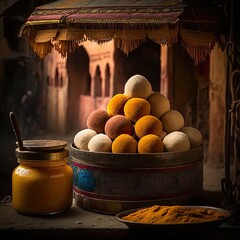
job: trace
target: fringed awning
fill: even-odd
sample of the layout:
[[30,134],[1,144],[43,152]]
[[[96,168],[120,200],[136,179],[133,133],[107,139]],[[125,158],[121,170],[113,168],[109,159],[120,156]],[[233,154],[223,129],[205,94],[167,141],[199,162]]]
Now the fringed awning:
[[[159,44],[166,44],[170,46],[180,40],[196,64],[204,60],[210,52],[216,41],[215,33],[197,28],[181,28],[181,16],[184,12],[185,5],[182,0],[140,0],[136,1],[132,0],[123,0],[119,1],[113,0],[59,0],[36,8],[21,29],[20,35],[25,38],[28,39],[33,49],[40,58],[44,58],[55,48],[64,58],[69,53],[79,47],[81,43],[87,40],[93,41],[101,44],[111,40],[115,40],[115,45],[127,54],[137,48],[148,38]],[[189,19],[185,17],[182,23],[186,23]]]
[[192,5],[185,8],[183,12],[180,16],[179,25],[179,30],[181,38],[180,42],[190,55],[193,59],[196,65],[205,60],[210,53],[216,43],[217,43],[222,50],[224,49],[226,42],[227,37],[227,33],[226,18],[224,14],[224,1],[220,0],[214,2],[209,0],[207,5],[203,2],[201,6],[201,2],[197,1],[197,4],[192,1]]

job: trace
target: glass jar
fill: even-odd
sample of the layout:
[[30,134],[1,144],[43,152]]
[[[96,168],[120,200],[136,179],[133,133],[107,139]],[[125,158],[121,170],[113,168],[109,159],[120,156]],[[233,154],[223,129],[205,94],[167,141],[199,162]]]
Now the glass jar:
[[[73,172],[71,167],[66,163],[70,152],[65,147],[65,145],[56,144],[56,141],[52,142],[48,140],[41,140],[39,145],[37,144],[32,144],[32,142],[37,143],[38,140],[34,141],[32,139],[30,145],[25,144],[24,150],[20,151],[18,147],[15,152],[19,165],[14,170],[12,174],[12,205],[18,212],[26,214],[51,214],[61,212],[68,208],[72,205],[73,197]],[[46,144],[42,143],[46,142]]]

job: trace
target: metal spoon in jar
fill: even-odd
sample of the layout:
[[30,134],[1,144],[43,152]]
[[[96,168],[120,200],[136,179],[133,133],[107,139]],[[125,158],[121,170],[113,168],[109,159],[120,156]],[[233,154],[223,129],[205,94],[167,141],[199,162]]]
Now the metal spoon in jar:
[[10,119],[14,133],[17,140],[18,146],[20,151],[26,150],[25,149],[23,145],[23,141],[22,141],[20,129],[18,123],[14,112],[12,110],[9,114]]

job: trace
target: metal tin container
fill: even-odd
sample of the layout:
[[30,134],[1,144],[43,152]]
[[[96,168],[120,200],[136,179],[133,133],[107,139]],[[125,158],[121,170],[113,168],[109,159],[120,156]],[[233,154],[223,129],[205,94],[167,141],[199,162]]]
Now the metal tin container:
[[24,146],[24,150],[20,150],[16,147],[15,154],[19,164],[14,170],[12,174],[12,205],[18,212],[26,214],[51,214],[61,212],[72,205],[73,195],[73,172],[71,167],[66,163],[69,156],[69,150],[65,148],[67,144],[65,141],[53,140],[27,140],[23,142]]
[[188,205],[195,204],[200,204],[203,191],[203,146],[183,152],[167,152],[155,154],[123,154],[107,153],[84,151],[77,149],[72,143],[70,146],[70,157],[74,174],[73,188],[76,204],[80,207],[99,212],[109,214],[115,214],[119,212],[133,208],[148,206],[155,204],[163,204],[167,205],[182,204]]

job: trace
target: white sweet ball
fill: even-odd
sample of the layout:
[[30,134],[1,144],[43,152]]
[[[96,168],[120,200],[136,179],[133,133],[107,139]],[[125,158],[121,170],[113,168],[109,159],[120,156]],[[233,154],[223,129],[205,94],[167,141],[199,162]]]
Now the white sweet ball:
[[172,131],[177,131],[181,130],[184,126],[184,119],[182,115],[179,111],[173,110],[169,110],[169,111],[162,115],[163,116],[159,119],[162,121],[163,126],[163,130],[167,133],[174,132]]
[[84,129],[78,132],[74,137],[74,145],[78,148],[82,150],[88,150],[88,144],[90,140],[93,136],[97,135],[97,132],[91,129],[87,129],[89,128],[85,129]]
[[181,132],[185,133],[188,137],[190,142],[190,146],[191,148],[195,148],[201,146],[203,141],[203,138],[201,132],[197,129],[193,127],[185,127],[181,129]]
[[151,84],[144,76],[137,74],[129,78],[125,84],[124,89],[124,94],[130,98],[137,97],[146,99],[150,96],[152,92],[152,88]]
[[164,147],[165,151],[170,152],[188,151],[190,148],[190,142],[187,136],[187,135],[180,131],[174,131],[165,136],[163,140]]
[[159,92],[153,92],[147,99],[147,100],[150,104],[151,108],[151,114],[159,118],[165,113],[170,110],[170,103],[167,97],[166,97],[162,94]]
[[88,144],[88,147],[89,151],[98,152],[111,152],[112,141],[106,134],[100,133],[91,138]]

